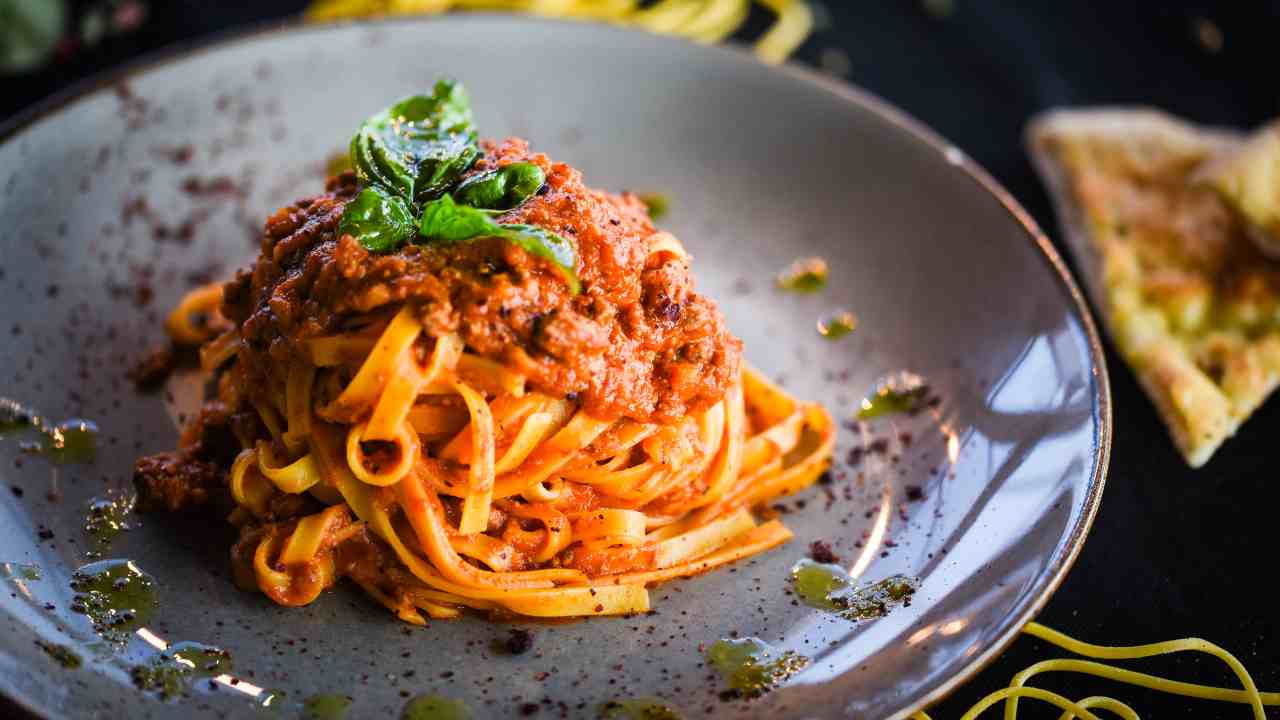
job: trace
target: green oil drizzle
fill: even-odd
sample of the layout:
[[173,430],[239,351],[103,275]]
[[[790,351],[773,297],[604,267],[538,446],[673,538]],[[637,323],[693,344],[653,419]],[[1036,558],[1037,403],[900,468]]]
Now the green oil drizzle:
[[353,701],[351,697],[342,694],[330,693],[317,694],[309,696],[300,702],[291,700],[287,691],[280,689],[266,689],[254,698],[253,704],[262,715],[273,718],[288,718],[292,720],[343,720]]
[[188,641],[181,641],[170,645],[162,654],[171,658],[178,663],[190,668],[196,675],[212,677],[229,673],[233,667],[230,653],[222,648],[206,644]]
[[143,625],[157,606],[155,582],[151,576],[142,571],[130,560],[112,559],[92,563],[81,567],[72,575],[71,586],[76,592],[70,607],[73,611],[88,616],[97,632],[107,640],[120,641],[125,640],[126,633]]
[[884,389],[869,397],[862,400],[857,416],[858,420],[868,420],[894,414],[916,412],[921,408],[925,399],[925,387],[920,389],[902,392]]
[[59,644],[40,642],[35,643],[51,658],[64,668],[69,669],[74,669],[79,668],[82,664],[82,658],[68,646]]
[[188,670],[183,667],[154,661],[145,665],[137,665],[131,668],[130,675],[135,686],[145,692],[152,692],[164,699],[171,699],[184,693],[188,688]]
[[400,720],[469,720],[470,714],[463,702],[435,694],[424,694],[413,698],[405,706],[400,715]]
[[817,324],[817,329],[820,335],[829,340],[836,340],[849,334],[856,329],[858,322],[856,317],[851,311],[842,311],[819,320]]
[[642,698],[638,699],[624,699],[609,701],[601,707],[600,717],[606,720],[681,720],[681,716],[673,709],[656,699]]
[[825,564],[803,559],[792,568],[792,580],[794,591],[807,605],[833,613],[849,621],[867,620],[883,617],[894,608],[907,602],[917,589],[918,580],[902,575],[893,575],[873,583],[856,586],[846,571],[838,565]]
[[2,562],[0,565],[0,577],[12,579],[31,581],[39,581],[42,577],[42,572],[40,567],[36,565],[7,562]]
[[92,421],[76,418],[59,423],[51,428],[45,428],[41,442],[27,448],[55,464],[86,463],[92,462],[96,453],[98,426]]
[[352,702],[350,697],[337,694],[317,694],[304,699],[300,720],[343,720]]
[[867,420],[900,413],[915,413],[922,409],[928,400],[929,388],[922,377],[903,371],[881,382],[871,394],[862,400],[856,418],[860,420]]
[[231,655],[226,651],[213,646],[192,642],[179,642],[171,645],[147,663],[134,666],[131,670],[131,677],[135,685],[143,691],[155,693],[166,700],[187,693],[196,680],[220,676],[232,669]]
[[98,426],[90,420],[74,418],[51,425],[34,410],[8,398],[0,398],[0,435],[19,432],[38,433],[35,442],[26,442],[21,445],[24,452],[39,455],[55,464],[87,463],[92,461],[96,453]]
[[816,292],[826,287],[828,276],[828,267],[826,261],[820,258],[804,258],[796,261],[777,276],[776,283],[780,289],[799,292]]
[[648,214],[652,220],[659,220],[668,214],[670,207],[670,201],[668,196],[663,193],[642,193],[637,196],[647,206]]
[[723,639],[713,644],[707,651],[707,659],[724,677],[733,692],[741,696],[749,698],[757,697],[775,688],[806,667],[810,662],[809,658],[790,650],[781,651],[757,638]]
[[124,493],[113,493],[104,498],[95,497],[90,500],[83,528],[90,541],[90,549],[86,554],[92,558],[98,558],[106,551],[121,532],[133,529],[132,514],[137,497]]

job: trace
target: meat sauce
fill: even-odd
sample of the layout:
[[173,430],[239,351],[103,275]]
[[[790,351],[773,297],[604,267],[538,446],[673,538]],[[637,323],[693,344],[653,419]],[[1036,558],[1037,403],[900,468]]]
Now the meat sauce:
[[[546,173],[546,186],[524,204],[498,221],[539,225],[576,242],[582,293],[574,297],[554,267],[500,239],[442,247],[409,245],[391,254],[371,254],[350,237],[337,237],[336,229],[344,208],[359,188],[350,172],[330,178],[325,193],[282,208],[267,219],[259,259],[225,286],[223,313],[239,325],[246,346],[237,356],[247,380],[238,392],[250,395],[270,384],[307,338],[341,331],[362,320],[413,302],[430,336],[456,331],[470,350],[522,371],[538,391],[576,400],[594,417],[670,424],[719,401],[739,370],[741,343],[728,332],[716,304],[695,292],[687,264],[669,254],[651,254],[648,240],[655,230],[641,201],[631,194],[614,195],[586,188],[578,171],[529,151],[525,140],[509,139],[500,144],[484,143],[485,155],[472,172],[479,173],[514,162],[534,162]],[[177,451],[140,459],[134,469],[140,510],[185,510],[225,499],[225,474],[238,450],[266,434],[250,407],[229,408],[214,399],[185,431]],[[271,507],[273,517],[292,518],[306,507]]]
[[498,218],[499,223],[535,224],[576,242],[582,293],[575,297],[551,264],[499,239],[445,246],[408,245],[391,254],[371,254],[349,236],[337,237],[336,228],[345,206],[358,189],[351,173],[331,177],[323,194],[280,209],[267,220],[260,256],[251,272],[242,272],[226,286],[223,313],[239,325],[248,350],[239,354],[251,373],[267,377],[269,366],[289,360],[307,337],[340,331],[355,319],[412,301],[430,336],[456,331],[470,350],[523,372],[537,391],[578,400],[593,417],[669,424],[718,402],[739,371],[741,344],[727,329],[714,302],[696,293],[687,264],[667,253],[650,254],[649,237],[656,232],[641,201],[631,194],[614,195],[587,188],[577,170],[529,151],[526,141],[511,138],[501,143],[483,143],[485,154],[473,174],[516,162],[534,162],[546,173],[546,185],[523,205]]

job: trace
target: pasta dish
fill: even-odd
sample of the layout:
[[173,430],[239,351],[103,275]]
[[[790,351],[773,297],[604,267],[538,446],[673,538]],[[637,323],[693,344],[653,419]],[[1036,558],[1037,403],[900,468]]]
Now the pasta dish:
[[463,87],[444,79],[428,94],[406,98],[363,123],[351,144],[351,168],[329,178],[324,192],[280,209],[267,219],[257,260],[228,283],[200,288],[186,296],[166,322],[174,343],[199,347],[200,366],[210,375],[210,398],[183,432],[176,451],[141,458],[134,469],[140,508],[180,511],[196,507],[225,508],[240,535],[231,552],[236,582],[287,606],[306,605],[341,578],[348,578],[407,623],[457,616],[463,609],[543,617],[629,614],[649,610],[648,585],[691,575],[773,548],[792,536],[779,521],[757,522],[751,508],[809,485],[826,469],[834,443],[834,424],[820,405],[798,402],[740,360],[740,346],[714,303],[694,290],[689,255],[676,237],[656,229],[639,198],[589,189],[576,169],[530,151],[525,140],[480,141]]

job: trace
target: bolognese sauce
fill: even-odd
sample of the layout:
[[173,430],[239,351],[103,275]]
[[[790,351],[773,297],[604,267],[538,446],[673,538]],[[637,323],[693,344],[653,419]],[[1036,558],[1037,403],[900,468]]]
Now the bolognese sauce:
[[471,174],[517,162],[535,162],[546,174],[545,190],[498,220],[542,226],[577,240],[583,293],[573,296],[546,262],[500,240],[448,247],[407,245],[392,254],[374,254],[336,231],[343,209],[358,187],[351,172],[330,178],[326,193],[280,209],[267,221],[258,262],[226,286],[224,313],[241,325],[245,341],[263,364],[297,352],[297,343],[306,337],[339,330],[345,319],[409,300],[419,303],[422,323],[434,335],[456,331],[472,351],[521,370],[541,392],[576,398],[595,418],[670,423],[718,402],[739,370],[741,342],[729,333],[716,303],[697,293],[687,263],[669,254],[650,254],[648,239],[657,232],[638,198],[631,194],[614,195],[585,187],[579,170],[529,151],[526,141],[512,138],[499,144],[484,143],[485,155]]

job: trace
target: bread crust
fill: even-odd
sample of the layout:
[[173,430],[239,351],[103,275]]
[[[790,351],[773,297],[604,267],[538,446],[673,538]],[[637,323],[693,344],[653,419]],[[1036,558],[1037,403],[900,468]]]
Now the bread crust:
[[1113,341],[1136,375],[1188,464],[1201,467],[1280,383],[1280,263],[1267,258],[1249,239],[1247,228],[1201,178],[1205,167],[1240,145],[1240,136],[1233,132],[1195,126],[1154,110],[1133,107],[1053,111],[1034,118],[1026,133],[1028,151],[1051,196],[1066,241],[1088,291]]

